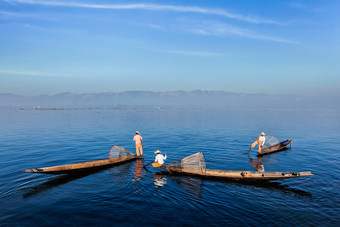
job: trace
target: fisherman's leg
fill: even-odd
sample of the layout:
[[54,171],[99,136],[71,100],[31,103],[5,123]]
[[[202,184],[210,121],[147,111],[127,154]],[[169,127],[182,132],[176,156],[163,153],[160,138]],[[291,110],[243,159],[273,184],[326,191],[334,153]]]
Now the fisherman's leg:
[[143,148],[141,143],[140,145],[140,153],[142,157],[143,155]]
[[153,167],[158,167],[158,168],[162,166],[162,164],[160,164],[157,162],[153,163],[152,164]]
[[258,152],[260,155],[262,148],[262,144],[260,142],[258,145]]
[[252,149],[258,144],[259,144],[259,140],[257,140],[249,147]]
[[138,146],[139,151],[139,155],[141,155],[142,157],[143,153],[142,143],[139,143]]
[[140,156],[139,151],[139,147],[137,143],[136,146],[136,155],[139,156]]

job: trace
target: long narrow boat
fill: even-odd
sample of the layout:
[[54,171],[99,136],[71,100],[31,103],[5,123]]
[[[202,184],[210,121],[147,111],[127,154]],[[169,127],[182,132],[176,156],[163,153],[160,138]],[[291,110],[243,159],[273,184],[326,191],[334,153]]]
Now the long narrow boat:
[[71,164],[46,167],[31,169],[21,170],[22,172],[29,173],[34,173],[55,174],[71,174],[88,171],[92,171],[109,167],[110,166],[121,164],[130,161],[137,159],[138,157],[130,152],[119,146],[115,145],[111,147],[109,157],[111,158],[107,159],[99,160],[80,163]]
[[305,176],[309,176],[314,175],[311,171],[303,172],[268,172],[248,171],[244,171],[222,170],[216,170],[206,169],[204,172],[195,170],[196,169],[179,169],[168,167],[170,168],[166,168],[172,172],[184,174],[189,175],[196,175],[204,177],[221,178],[237,180],[278,180]]
[[171,163],[163,168],[171,172],[182,174],[216,178],[221,178],[235,180],[261,180],[265,181],[272,180],[278,180],[292,178],[315,175],[311,171],[303,172],[270,172],[248,171],[220,170],[206,169],[205,159],[202,151],[184,158]]
[[261,150],[261,153],[257,154],[261,156],[264,155],[280,151],[284,149],[291,143],[292,139],[288,139],[286,140],[281,142],[264,148],[264,149]]

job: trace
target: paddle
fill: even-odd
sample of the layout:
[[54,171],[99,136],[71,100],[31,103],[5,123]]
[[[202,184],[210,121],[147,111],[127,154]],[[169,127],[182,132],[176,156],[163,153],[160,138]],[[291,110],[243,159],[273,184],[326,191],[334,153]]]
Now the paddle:
[[[252,149],[251,146],[247,153],[248,155],[249,153]],[[256,141],[258,138],[257,136],[257,138]]]
[[155,161],[152,161],[148,163],[149,164],[143,165],[143,169],[144,168],[154,162]]

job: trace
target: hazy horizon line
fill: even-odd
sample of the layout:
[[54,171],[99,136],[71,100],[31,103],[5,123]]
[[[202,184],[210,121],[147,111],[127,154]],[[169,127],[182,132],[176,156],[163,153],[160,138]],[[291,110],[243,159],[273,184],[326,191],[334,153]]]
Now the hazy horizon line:
[[74,92],[68,91],[51,94],[46,94],[40,93],[42,94],[28,95],[20,94],[9,92],[3,92],[5,93],[0,92],[0,95],[12,95],[26,97],[48,96],[55,96],[67,94],[80,95],[85,95],[106,94],[112,93],[116,94],[132,92],[159,93],[183,92],[189,93],[198,92],[214,92],[227,93],[239,95],[258,95],[279,96],[286,96],[307,97],[339,97],[340,95],[340,94],[306,94],[284,93],[274,94],[263,92],[253,93],[243,92],[239,92],[223,90],[201,89],[184,90],[179,89],[177,90],[168,90],[164,91],[148,90],[132,90],[112,91],[90,92]]

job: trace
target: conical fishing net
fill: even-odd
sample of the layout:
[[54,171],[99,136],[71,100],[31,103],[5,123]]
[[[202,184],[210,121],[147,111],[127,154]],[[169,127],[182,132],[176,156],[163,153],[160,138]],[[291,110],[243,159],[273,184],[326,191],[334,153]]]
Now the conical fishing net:
[[205,158],[203,152],[199,152],[197,153],[178,160],[172,162],[168,165],[167,166],[170,170],[173,169],[177,171],[186,171],[202,173],[204,174],[206,171],[206,165]]
[[265,143],[262,148],[262,150],[266,149],[267,148],[275,145],[280,143],[278,139],[275,137],[270,135],[266,135],[265,138]]
[[117,158],[133,156],[135,154],[132,154],[132,153],[117,145],[113,145],[110,150],[109,154],[109,158]]

